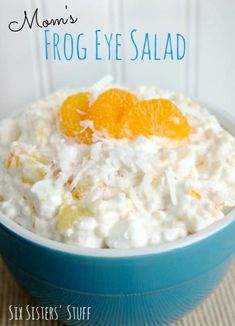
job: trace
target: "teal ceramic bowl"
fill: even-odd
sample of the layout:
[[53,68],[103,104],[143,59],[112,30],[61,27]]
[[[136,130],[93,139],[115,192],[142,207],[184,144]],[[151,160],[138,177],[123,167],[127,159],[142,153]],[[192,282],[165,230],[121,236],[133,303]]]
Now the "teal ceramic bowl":
[[[235,251],[235,214],[232,210],[224,219],[217,222],[200,232],[181,240],[155,247],[127,250],[101,249],[91,249],[71,246],[45,239],[26,230],[11,220],[6,216],[0,215],[0,253],[17,281],[39,306],[54,307],[59,319],[68,325],[113,326],[151,326],[164,325],[179,319],[192,310],[210,294],[223,277],[233,259]],[[233,132],[234,125],[224,120],[225,126]],[[80,311],[83,307],[87,308],[83,316],[79,313],[74,314],[70,312]]]

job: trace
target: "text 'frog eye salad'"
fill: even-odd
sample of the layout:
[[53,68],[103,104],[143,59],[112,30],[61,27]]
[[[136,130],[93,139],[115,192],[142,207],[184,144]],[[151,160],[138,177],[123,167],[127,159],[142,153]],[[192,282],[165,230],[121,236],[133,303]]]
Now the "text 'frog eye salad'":
[[24,227],[44,237],[66,243],[94,248],[133,248],[151,246],[185,237],[206,227],[224,216],[225,208],[235,206],[235,139],[219,125],[215,117],[197,104],[181,95],[165,92],[153,87],[141,87],[130,90],[115,85],[100,83],[87,90],[78,91],[66,90],[56,92],[44,100],[35,103],[28,109],[14,118],[0,121],[0,211],[8,217]]

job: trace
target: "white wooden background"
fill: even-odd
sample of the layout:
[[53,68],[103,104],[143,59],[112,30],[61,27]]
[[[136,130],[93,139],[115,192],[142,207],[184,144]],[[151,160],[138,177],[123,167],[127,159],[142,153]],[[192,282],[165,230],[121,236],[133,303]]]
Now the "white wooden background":
[[[149,85],[154,84],[160,87],[183,92],[197,99],[210,105],[235,114],[234,96],[235,90],[235,40],[234,36],[235,26],[235,0],[229,0],[122,0],[9,0],[1,0],[0,19],[0,118],[20,108],[28,103],[45,95],[58,88],[68,87],[89,86],[106,74],[113,74],[117,82],[123,82],[128,85],[143,84]],[[183,62],[111,62],[107,61],[97,62],[95,60],[63,62],[46,62],[42,53],[42,31],[38,30],[13,33],[8,30],[8,23],[14,19],[22,19],[24,9],[33,12],[37,6],[44,19],[59,16],[64,13],[65,3],[70,8],[73,14],[79,16],[79,22],[72,27],[65,26],[67,31],[77,32],[78,28],[83,32],[88,34],[99,28],[108,32],[113,31],[125,33],[134,28],[146,32],[155,32],[159,34],[169,32],[179,32],[186,36],[188,44],[187,59]],[[131,51],[127,47],[123,49],[125,56]]]

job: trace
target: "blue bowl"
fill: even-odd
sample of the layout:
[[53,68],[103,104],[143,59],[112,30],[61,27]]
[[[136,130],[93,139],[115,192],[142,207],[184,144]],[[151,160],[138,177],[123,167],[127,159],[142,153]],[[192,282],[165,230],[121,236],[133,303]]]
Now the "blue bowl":
[[[0,251],[3,258],[18,282],[35,301],[40,306],[54,307],[60,320],[69,325],[132,326],[142,326],[163,325],[179,319],[205,299],[212,290],[216,287],[228,268],[234,256],[235,250],[235,224],[233,213],[201,232],[178,241],[162,245],[156,248],[150,248],[127,250],[99,249],[78,248],[42,238],[22,228],[6,217],[0,215]],[[83,316],[71,313],[83,307],[88,307]]]
[[[166,324],[179,319],[194,308],[207,297],[218,284],[223,277],[234,257],[235,249],[235,214],[233,210],[228,216],[196,234],[183,239],[156,247],[127,250],[101,249],[92,249],[72,246],[45,239],[23,228],[7,217],[0,214],[0,253],[17,281],[34,300],[39,306],[54,307],[55,316],[68,325],[113,326],[154,326]],[[233,132],[234,126],[222,119],[227,129]],[[82,306],[84,314],[80,314]]]

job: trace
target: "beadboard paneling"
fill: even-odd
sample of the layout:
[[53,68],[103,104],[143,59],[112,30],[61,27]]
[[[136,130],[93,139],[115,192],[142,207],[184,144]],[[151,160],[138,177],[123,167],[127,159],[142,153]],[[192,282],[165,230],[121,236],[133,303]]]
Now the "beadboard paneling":
[[205,1],[199,0],[198,25],[198,48],[197,52],[198,56],[197,69],[197,88],[194,95],[202,101],[227,111],[235,115],[234,95],[235,87],[235,39],[234,35],[235,27],[235,21],[234,17],[235,13],[235,1],[209,0]]
[[[180,0],[176,1],[168,0],[99,0],[67,0],[66,4],[63,0],[52,1],[40,0],[2,0],[2,9],[0,13],[0,84],[1,88],[0,99],[0,118],[33,100],[41,97],[58,88],[85,86],[90,85],[106,74],[111,73],[117,81],[129,85],[143,84],[152,85],[183,92],[204,102],[235,114],[232,95],[235,87],[235,41],[232,33],[235,29],[234,13],[235,9],[235,2],[231,0],[226,2],[219,0]],[[127,34],[135,27],[139,32],[139,44],[145,32],[156,33],[160,36],[160,44],[164,35],[169,32],[178,32],[186,36],[187,42],[187,55],[185,60],[177,62],[132,61],[128,60],[133,54],[133,49],[125,40],[121,53],[124,60],[116,62],[111,60],[96,61],[94,57],[94,32],[97,28],[107,32],[115,32]],[[43,19],[63,16],[65,4],[72,13],[79,18],[78,23],[72,26],[50,28],[51,32],[55,31],[62,35],[67,32],[75,34],[82,32],[87,35],[84,41],[89,49],[88,60],[84,61],[77,60],[56,62],[52,60],[46,61],[44,57],[44,32],[38,28],[31,31],[26,29],[22,32],[13,33],[8,30],[8,22],[13,19],[20,19],[25,9],[32,13],[37,6]]]
[[[159,0],[138,1],[138,6],[135,0],[122,1],[123,9],[123,28],[126,34],[135,27],[139,31],[137,41],[138,44],[143,43],[143,39],[144,33],[157,34],[159,41],[159,51],[165,44],[165,37],[169,32],[173,33],[179,33],[187,36],[187,21],[186,17],[187,11],[187,0],[181,0],[175,1],[167,0],[163,1]],[[178,61],[143,61],[130,61],[126,63],[124,75],[124,79],[127,84],[134,84],[157,85],[164,88],[182,91],[185,91],[186,66],[187,62],[186,60]],[[127,58],[133,56],[133,47],[127,46],[125,50]]]
[[[84,35],[81,39],[81,47],[87,47],[87,59],[82,61],[76,60],[67,61],[63,60],[59,61],[53,61],[47,62],[43,59],[41,64],[49,70],[52,90],[65,87],[75,87],[80,86],[85,87],[90,85],[95,82],[106,74],[111,72],[110,63],[107,61],[96,61],[94,56],[95,50],[95,30],[100,29],[104,31],[110,31],[110,5],[108,0],[101,0],[97,1],[91,0],[70,0],[65,2],[69,6],[67,11],[78,17],[78,22],[73,25],[69,25],[53,28],[49,28],[51,32],[56,31],[60,35],[62,44],[61,48],[63,48],[63,37],[65,33],[71,33],[76,38],[77,33],[84,33]],[[44,10],[45,10],[44,15],[50,17],[60,16],[65,10],[63,9],[65,4],[64,0],[56,0],[56,7],[51,5],[51,1],[45,1]]]
[[8,26],[9,22],[14,19],[16,20],[22,18],[23,10],[28,7],[27,1],[5,0],[1,2],[0,19],[0,85],[1,89],[0,94],[0,118],[14,110],[14,111],[36,98],[40,97],[38,86],[36,81],[35,58],[33,55],[33,47],[31,34],[28,30],[23,33],[13,33],[9,31]]

